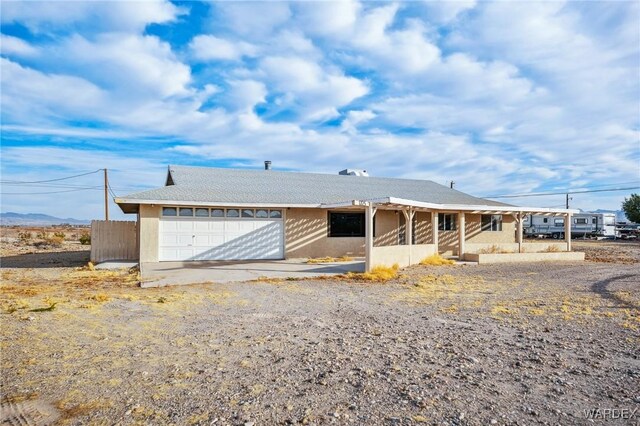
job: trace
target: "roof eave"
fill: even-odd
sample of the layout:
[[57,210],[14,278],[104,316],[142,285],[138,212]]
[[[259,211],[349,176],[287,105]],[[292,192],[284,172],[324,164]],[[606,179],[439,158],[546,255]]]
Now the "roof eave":
[[503,206],[491,205],[442,204],[423,202],[392,197],[385,197],[383,198],[361,200],[353,200],[336,203],[321,204],[321,208],[336,208],[356,206],[365,206],[370,204],[377,205],[389,205],[418,208],[421,209],[443,211],[461,211],[475,213],[493,213],[497,214],[502,213],[508,214],[515,213],[530,213],[553,214],[578,214],[580,211],[576,209],[560,209],[529,207],[513,206],[507,205]]
[[311,204],[289,203],[250,203],[234,202],[198,201],[161,200],[141,199],[116,198],[114,200],[117,205],[129,205],[133,204],[138,205],[152,205],[175,206],[195,206],[218,207],[254,207],[295,208],[320,208],[320,203]]

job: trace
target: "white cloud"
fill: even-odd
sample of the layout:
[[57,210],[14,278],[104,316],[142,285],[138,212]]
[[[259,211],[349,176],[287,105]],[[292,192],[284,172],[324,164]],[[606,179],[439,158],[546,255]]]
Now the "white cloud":
[[369,121],[376,117],[376,114],[370,110],[352,110],[347,113],[345,118],[341,124],[341,131],[353,134],[357,133],[357,126],[362,123]]
[[229,81],[230,89],[227,98],[228,102],[234,110],[251,110],[257,104],[265,102],[265,97],[267,94],[266,86],[261,82],[250,80],[243,80],[239,81]]
[[142,1],[116,1],[112,2],[80,1],[53,2],[49,1],[8,1],[0,3],[2,23],[19,22],[35,32],[45,32],[75,25],[82,25],[91,30],[107,29],[111,31],[142,31],[149,23],[164,23],[173,21],[186,11],[165,0],[146,0]]
[[90,116],[90,111],[102,105],[107,94],[98,87],[90,82],[81,78],[71,76],[55,74],[45,74],[23,66],[4,58],[0,58],[0,68],[2,73],[1,94],[3,113],[13,120],[35,123],[44,122],[54,119],[65,121],[68,117],[85,118]]
[[291,12],[289,6],[286,2],[270,2],[252,1],[250,2],[221,2],[215,3],[212,13],[212,21],[211,25],[212,29],[218,29],[221,27],[225,27],[242,36],[258,39],[262,39],[272,34],[274,30],[288,21],[291,17]]
[[341,0],[337,1],[301,2],[295,3],[297,18],[302,28],[307,32],[314,35],[331,36],[343,33],[349,33],[352,29],[358,18],[361,8],[360,2],[354,0]]
[[426,18],[430,21],[434,21],[443,24],[448,24],[456,19],[460,14],[476,7],[477,1],[475,0],[438,1],[425,0],[424,5],[427,12]]
[[19,38],[2,34],[0,34],[0,53],[7,55],[26,56],[26,57],[35,55],[39,50],[33,46],[25,41]]
[[190,95],[192,91],[189,87],[191,80],[191,71],[189,66],[179,61],[173,53],[170,45],[157,37],[118,33],[104,33],[91,40],[77,35],[64,40],[59,46],[50,48],[48,54],[51,66],[72,74],[80,73],[99,85],[116,91],[128,97],[134,94],[153,94],[162,97]]
[[256,46],[245,42],[234,42],[211,35],[199,35],[192,40],[189,46],[195,58],[202,61],[221,60],[226,60],[235,61],[239,60],[244,56],[254,57],[258,52]]
[[320,120],[332,117],[337,114],[336,108],[347,105],[354,100],[367,94],[369,89],[365,83],[357,78],[346,76],[336,70],[326,70],[314,62],[296,57],[268,57],[261,62],[260,69],[276,90],[282,92],[289,97],[291,102],[297,103],[304,116],[308,119],[315,120]]

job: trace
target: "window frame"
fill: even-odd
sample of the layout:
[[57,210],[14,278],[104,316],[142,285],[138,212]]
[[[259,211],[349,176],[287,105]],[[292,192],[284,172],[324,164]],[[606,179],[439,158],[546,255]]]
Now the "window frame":
[[[366,236],[366,221],[364,212],[327,211],[327,238],[362,238]],[[335,227],[333,224],[332,218],[335,214],[335,216],[341,215],[346,216],[356,217],[356,216],[360,218],[360,224],[358,232],[349,234],[345,233],[335,234]]]
[[[457,231],[457,223],[458,219],[457,217],[457,213],[438,213],[438,231]],[[446,221],[448,216],[451,220]]]
[[[482,214],[481,217],[481,232],[502,232],[503,226],[503,215],[499,214]],[[488,217],[488,222],[486,221]]]

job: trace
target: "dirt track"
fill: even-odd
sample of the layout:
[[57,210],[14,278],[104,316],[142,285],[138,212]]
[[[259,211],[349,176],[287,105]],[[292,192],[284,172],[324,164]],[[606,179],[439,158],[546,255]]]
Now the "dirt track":
[[[60,424],[285,424],[289,423],[330,424],[586,424],[584,411],[597,408],[634,409],[640,406],[640,305],[638,264],[590,263],[436,267],[414,267],[404,270],[398,279],[387,283],[364,283],[337,280],[265,282],[197,285],[177,288],[139,290],[128,272],[111,273],[65,268],[3,268],[2,325],[2,393],[6,401],[50,404],[61,417]],[[58,302],[51,312],[28,312]],[[632,422],[640,422],[640,411]],[[620,420],[609,424],[628,424]]]

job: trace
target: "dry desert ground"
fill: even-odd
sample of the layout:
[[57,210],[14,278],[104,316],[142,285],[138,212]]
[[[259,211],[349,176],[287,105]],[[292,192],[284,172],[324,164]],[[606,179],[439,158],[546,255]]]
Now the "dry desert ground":
[[[638,424],[640,416],[640,374],[640,244],[631,242],[575,242],[575,249],[587,251],[587,262],[486,265],[416,266],[399,271],[397,277],[384,282],[366,281],[356,276],[313,280],[266,280],[227,284],[207,283],[156,289],[139,289],[136,270],[100,271],[87,267],[88,248],[68,239],[59,247],[37,246],[5,236],[2,243],[2,278],[0,304],[3,419],[11,424],[204,425],[352,424],[357,425],[527,425]],[[627,418],[602,420],[604,410],[620,410]]]

